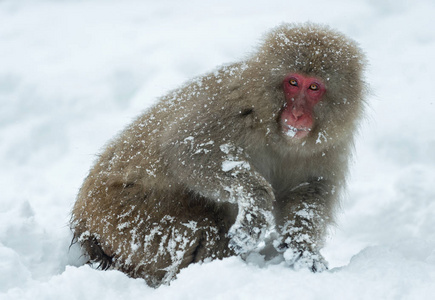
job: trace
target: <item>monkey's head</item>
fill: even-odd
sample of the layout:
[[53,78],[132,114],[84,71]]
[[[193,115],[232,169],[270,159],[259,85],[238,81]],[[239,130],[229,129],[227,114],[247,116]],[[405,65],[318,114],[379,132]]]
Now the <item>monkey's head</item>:
[[364,108],[363,97],[365,86],[362,77],[365,61],[364,56],[354,41],[350,40],[342,34],[323,26],[308,23],[301,26],[297,25],[283,25],[276,28],[266,36],[265,41],[260,50],[251,60],[258,78],[258,84],[262,84],[269,103],[273,108],[277,117],[274,121],[275,133],[288,143],[295,145],[310,145],[322,148],[344,139],[351,139],[358,119]]

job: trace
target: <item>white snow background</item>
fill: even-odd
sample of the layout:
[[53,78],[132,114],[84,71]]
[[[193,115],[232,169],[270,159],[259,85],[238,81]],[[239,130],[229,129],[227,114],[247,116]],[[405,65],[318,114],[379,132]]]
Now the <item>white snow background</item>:
[[[435,299],[435,0],[277,1],[273,0],[209,1],[200,0],[48,1],[0,0],[0,299]],[[76,245],[70,248],[71,234],[68,227],[69,214],[77,192],[91,165],[104,144],[160,96],[191,78],[209,71],[221,64],[241,60],[254,49],[265,31],[284,22],[304,22],[309,21],[329,24],[356,40],[365,51],[370,62],[366,76],[371,88],[370,105],[359,136],[347,193],[338,222],[322,253],[330,264],[330,270],[320,274],[292,270],[283,264],[265,265],[258,259],[247,263],[236,257],[191,266],[183,270],[171,285],[152,290],[142,279],[132,279],[117,271],[98,271],[84,264]]]

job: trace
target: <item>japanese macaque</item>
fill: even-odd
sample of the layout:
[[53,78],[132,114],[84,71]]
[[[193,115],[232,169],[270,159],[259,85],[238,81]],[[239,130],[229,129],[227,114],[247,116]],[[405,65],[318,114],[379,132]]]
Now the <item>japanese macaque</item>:
[[135,278],[140,277],[153,287],[169,283],[181,269],[193,263],[236,255],[243,257],[256,252],[269,257],[280,256],[294,269],[307,268],[315,272],[326,270],[328,265],[320,253],[329,225],[333,224],[335,213],[345,181],[356,128],[364,109],[365,82],[361,79],[366,59],[355,42],[327,27],[309,23],[301,25],[288,24],[277,27],[265,36],[264,41],[257,51],[244,61],[224,66],[210,73],[192,80],[161,98],[157,104],[143,114],[108,145],[93,167],[80,190],[72,212],[71,226],[75,238],[91,262],[100,264],[101,269],[115,268]]

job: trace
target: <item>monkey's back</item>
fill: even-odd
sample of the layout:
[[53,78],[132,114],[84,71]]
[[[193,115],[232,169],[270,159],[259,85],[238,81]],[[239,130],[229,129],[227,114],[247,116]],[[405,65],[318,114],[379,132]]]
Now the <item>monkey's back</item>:
[[[193,262],[200,261],[207,257],[220,258],[230,255],[226,233],[236,217],[229,203],[217,204],[189,191],[168,171],[166,159],[162,146],[174,124],[173,115],[189,117],[192,113],[185,95],[194,96],[191,92],[172,93],[142,115],[107,146],[90,171],[81,188],[72,212],[71,226],[74,233],[74,237],[81,245],[92,262],[99,263],[103,270],[111,266],[121,270],[133,277],[143,277],[152,287],[170,281],[180,269]],[[177,102],[172,111],[168,109],[170,102]],[[186,101],[186,106],[180,105],[182,101]],[[192,89],[190,85],[184,89]]]

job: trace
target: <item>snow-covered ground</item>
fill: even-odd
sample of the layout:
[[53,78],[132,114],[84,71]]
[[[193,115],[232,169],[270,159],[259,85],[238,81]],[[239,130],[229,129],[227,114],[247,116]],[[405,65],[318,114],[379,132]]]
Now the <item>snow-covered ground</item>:
[[[53,1],[0,0],[0,299],[9,299],[382,299],[431,299],[435,293],[435,111],[434,79],[435,75],[435,0],[276,1],[272,0],[211,1],[197,0],[115,0],[97,1],[63,0]],[[95,157],[104,144],[159,96],[190,78],[210,70],[218,65],[241,59],[254,48],[262,34],[270,28],[283,22],[303,22],[307,20],[329,24],[358,41],[367,54],[370,64],[366,77],[371,86],[370,107],[356,146],[356,154],[347,194],[337,227],[332,233],[323,254],[330,264],[330,271],[319,274],[291,270],[282,264],[266,265],[255,259],[247,263],[236,257],[192,266],[182,271],[172,284],[155,290],[146,286],[143,280],[131,279],[117,271],[97,271],[84,264],[76,246],[69,249],[71,234],[68,228],[69,213],[77,192]]]

